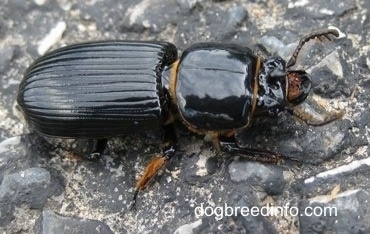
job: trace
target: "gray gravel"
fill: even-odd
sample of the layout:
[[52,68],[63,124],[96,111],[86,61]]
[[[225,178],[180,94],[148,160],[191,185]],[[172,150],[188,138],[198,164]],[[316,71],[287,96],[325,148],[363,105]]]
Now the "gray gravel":
[[[101,1],[64,0],[48,1],[0,0],[0,214],[0,231],[4,233],[370,233],[370,163],[369,152],[370,46],[370,2],[365,0],[296,1],[188,0],[164,1],[160,0],[124,1],[113,0]],[[47,51],[78,42],[109,39],[152,40],[169,41],[177,45],[180,53],[192,44],[207,41],[229,42],[244,44],[261,56],[277,54],[287,59],[302,35],[334,25],[345,35],[332,42],[309,42],[300,56],[298,68],[307,69],[313,76],[313,91],[304,106],[314,112],[325,110],[346,109],[343,119],[321,127],[311,127],[301,123],[285,112],[276,119],[258,119],[245,131],[237,133],[240,145],[277,151],[292,159],[276,165],[249,161],[237,156],[215,150],[199,136],[191,134],[179,124],[178,131],[181,152],[169,162],[166,168],[139,197],[136,212],[128,209],[133,195],[135,182],[147,161],[161,149],[157,132],[144,132],[125,137],[110,139],[108,148],[101,160],[91,161],[76,156],[90,151],[94,140],[78,140],[46,139],[29,130],[15,104],[18,86],[26,69],[34,60]],[[240,210],[230,215],[202,215],[196,212],[198,207],[221,207],[225,210],[225,205],[233,207],[269,207],[270,211],[279,206],[288,206],[302,213],[308,207],[335,207],[337,214],[312,216],[287,214],[283,216],[246,215]]]

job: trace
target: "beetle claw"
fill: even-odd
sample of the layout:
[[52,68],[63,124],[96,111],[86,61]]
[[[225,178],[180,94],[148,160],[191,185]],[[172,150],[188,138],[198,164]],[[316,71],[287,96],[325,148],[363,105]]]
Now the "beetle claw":
[[90,154],[86,157],[90,160],[95,160],[100,158],[101,154],[98,152],[94,152]]

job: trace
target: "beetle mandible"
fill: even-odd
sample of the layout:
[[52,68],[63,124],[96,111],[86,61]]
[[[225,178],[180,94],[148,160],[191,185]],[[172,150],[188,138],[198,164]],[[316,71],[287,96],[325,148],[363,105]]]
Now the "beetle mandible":
[[169,42],[116,41],[102,41],[77,44],[68,46],[52,51],[36,60],[27,70],[20,85],[17,99],[27,122],[36,132],[50,137],[73,138],[97,138],[98,142],[96,149],[89,157],[95,158],[103,154],[108,138],[156,128],[163,128],[163,152],[149,163],[137,183],[134,202],[138,194],[177,151],[177,142],[173,119],[177,118],[192,132],[205,135],[212,140],[216,148],[221,147],[230,151],[252,156],[261,161],[277,162],[281,156],[275,153],[259,149],[250,149],[239,147],[235,140],[235,132],[248,126],[252,117],[275,115],[283,111],[287,111],[310,125],[323,125],[339,118],[343,115],[344,111],[333,114],[327,114],[324,120],[319,120],[300,109],[294,108],[305,100],[311,89],[311,78],[304,70],[291,70],[303,45],[313,38],[333,40],[331,36],[338,37],[339,31],[331,29],[309,34],[301,39],[290,60],[286,63],[281,57],[273,56],[264,59],[256,55],[247,47],[236,44],[204,43],[195,44],[183,52],[179,60],[177,54],[177,48]]

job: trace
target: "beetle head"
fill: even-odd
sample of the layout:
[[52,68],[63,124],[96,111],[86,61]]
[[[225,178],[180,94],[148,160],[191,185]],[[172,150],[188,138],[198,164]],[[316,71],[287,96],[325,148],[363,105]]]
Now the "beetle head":
[[264,60],[259,76],[259,88],[258,92],[259,96],[258,108],[260,113],[267,110],[270,114],[276,114],[289,107],[295,106],[305,101],[310,92],[312,84],[311,83],[311,76],[302,70],[290,70],[286,69],[285,62],[283,59],[277,56],[273,56]]
[[303,102],[307,97],[311,89],[312,84],[310,75],[304,71],[288,71],[287,76],[287,83],[286,100],[288,103],[295,106]]

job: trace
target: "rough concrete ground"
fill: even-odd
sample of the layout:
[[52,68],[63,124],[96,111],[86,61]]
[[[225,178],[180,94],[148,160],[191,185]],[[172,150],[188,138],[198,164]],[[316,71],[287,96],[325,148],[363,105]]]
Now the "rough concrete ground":
[[[63,0],[45,1],[0,0],[0,182],[0,230],[6,233],[200,233],[369,233],[370,229],[369,135],[370,61],[370,2],[365,0],[249,1],[236,0],[232,1],[188,0],[165,1],[161,0],[125,1],[112,0],[102,1]],[[181,52],[192,44],[205,41],[230,42],[244,44],[260,55],[278,54],[287,59],[298,41],[303,35],[330,26],[338,28],[346,35],[332,42],[311,41],[302,52],[299,66],[312,73],[314,88],[307,102],[329,110],[344,109],[346,113],[342,120],[320,127],[308,127],[285,113],[277,119],[258,120],[247,131],[239,133],[240,144],[276,150],[296,160],[274,165],[248,161],[236,156],[216,151],[200,137],[192,134],[178,125],[181,152],[168,165],[166,169],[139,198],[137,211],[129,211],[128,206],[132,198],[135,181],[147,161],[161,149],[158,133],[152,132],[111,139],[106,154],[98,162],[72,157],[71,151],[89,152],[92,142],[54,139],[45,139],[29,131],[15,105],[18,86],[27,66],[48,49],[53,49],[78,42],[109,39],[160,40],[173,42]],[[234,207],[268,207],[270,212],[279,206],[297,208],[301,215],[306,207],[334,207],[337,211],[337,216],[313,216],[288,214],[281,216],[246,215],[240,211],[230,216],[218,212],[226,205]],[[194,210],[202,205],[216,214],[197,216]]]

